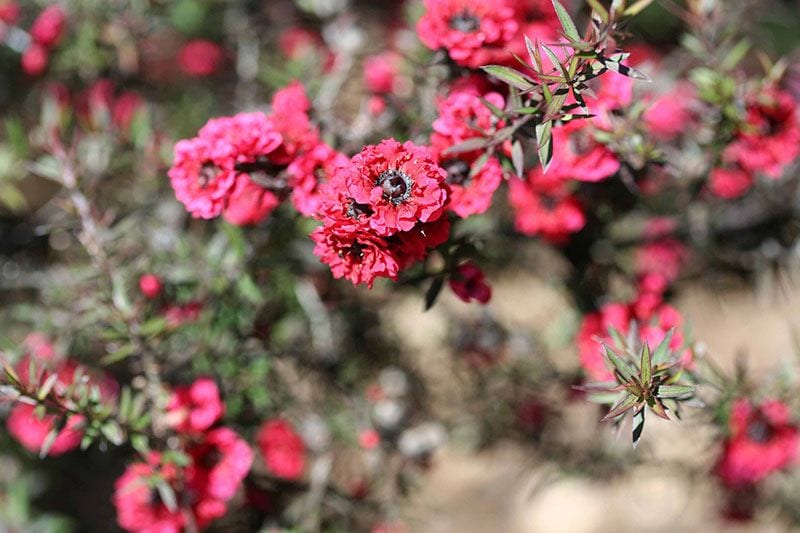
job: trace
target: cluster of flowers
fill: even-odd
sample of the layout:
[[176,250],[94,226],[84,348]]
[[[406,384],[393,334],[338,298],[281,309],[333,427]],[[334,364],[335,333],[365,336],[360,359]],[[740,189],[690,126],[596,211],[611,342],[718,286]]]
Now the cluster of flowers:
[[[64,395],[79,377],[97,385],[103,401],[113,401],[118,395],[118,384],[110,375],[94,371],[59,353],[51,341],[41,333],[30,333],[23,342],[26,353],[15,366],[15,371],[24,384],[41,383],[53,374],[57,376],[53,389],[56,395]],[[18,402],[11,410],[7,419],[7,427],[9,434],[28,450],[38,454],[58,422],[58,415],[52,414],[38,415],[35,404]],[[66,422],[56,435],[48,450],[49,455],[61,455],[78,447],[81,442],[85,420],[82,415],[72,415],[67,418]],[[37,375],[30,375],[32,365]]]
[[[28,32],[29,39],[22,53],[21,60],[21,67],[26,74],[33,77],[41,75],[47,68],[51,51],[57,46],[63,37],[66,21],[66,14],[60,6],[54,4],[47,7],[39,13],[33,22]],[[20,14],[19,4],[14,0],[0,2],[0,39],[4,38],[9,27],[16,25]]]
[[[176,455],[174,450],[162,453],[151,451],[143,461],[131,464],[117,481],[113,498],[119,525],[130,532],[161,531],[178,533],[191,524],[199,530],[226,513],[228,504],[238,492],[254,461],[254,455],[248,443],[230,428],[218,425],[225,410],[216,384],[209,378],[200,378],[190,385],[175,388],[171,395],[166,414],[167,421],[180,440],[180,453]],[[264,423],[257,436],[257,442],[271,475],[287,479],[297,479],[303,474],[305,463],[305,447],[301,438],[286,420],[277,417]],[[159,488],[166,485],[174,495],[175,502],[166,501]]]
[[560,27],[549,2],[541,0],[425,0],[425,12],[417,24],[417,32],[421,41],[428,47],[434,50],[444,49],[454,62],[464,67],[475,68],[489,64],[515,64],[511,51],[521,57],[526,55],[524,37],[537,38],[545,42],[553,42],[557,40],[556,28]]
[[[310,103],[302,86],[296,82],[274,94],[271,115],[255,112],[211,119],[199,132],[197,137],[180,141],[176,144],[173,164],[168,173],[177,197],[193,216],[209,219],[222,215],[229,222],[240,225],[255,224],[265,219],[294,188],[293,199],[301,212],[308,210],[306,202],[313,203],[317,178],[336,157],[319,139],[318,130],[311,124],[308,114]],[[312,184],[308,185],[309,174]]]
[[745,99],[745,118],[738,127],[732,141],[724,148],[721,158],[721,165],[713,170],[710,176],[710,190],[716,195],[729,200],[743,195],[752,187],[756,175],[761,174],[774,180],[782,177],[788,165],[795,161],[800,153],[800,127],[798,123],[797,102],[791,94],[775,87],[769,87],[751,94]]

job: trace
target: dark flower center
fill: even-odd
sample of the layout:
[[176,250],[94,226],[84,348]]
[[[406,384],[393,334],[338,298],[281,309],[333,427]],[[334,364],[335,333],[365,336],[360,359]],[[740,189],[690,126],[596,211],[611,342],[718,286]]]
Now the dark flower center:
[[211,469],[215,467],[220,463],[223,458],[222,454],[218,448],[214,447],[204,454],[201,461],[203,466],[208,469]]
[[364,246],[355,240],[350,246],[343,249],[339,252],[340,257],[345,258],[345,257],[352,261],[357,262],[361,262],[364,256]]
[[383,191],[383,198],[387,200],[396,206],[404,202],[410,198],[413,181],[407,174],[395,169],[391,169],[382,173],[376,181],[376,185],[381,187]]
[[746,432],[748,437],[755,442],[762,443],[768,442],[774,434],[774,430],[767,420],[759,416],[748,423]]
[[277,194],[282,194],[287,193],[290,189],[285,171],[288,166],[275,164],[266,156],[261,155],[256,157],[254,161],[236,163],[234,168],[237,172],[246,173],[254,183]]
[[468,33],[477,30],[480,26],[480,20],[473,14],[465,9],[449,19],[449,24],[450,28],[461,32]]
[[442,166],[447,173],[447,182],[451,184],[460,185],[464,185],[470,181],[470,167],[468,163],[460,159],[451,159],[444,162]]
[[361,216],[370,217],[374,213],[368,204],[364,204],[358,203],[355,200],[351,199],[346,209],[346,213],[349,218],[357,219]]
[[549,211],[553,211],[556,207],[558,205],[558,201],[556,197],[552,195],[546,194],[541,194],[539,198],[540,203],[543,209]]
[[207,188],[211,181],[215,179],[220,169],[215,165],[209,161],[203,163],[199,171],[198,176],[198,180],[200,188],[203,189]]

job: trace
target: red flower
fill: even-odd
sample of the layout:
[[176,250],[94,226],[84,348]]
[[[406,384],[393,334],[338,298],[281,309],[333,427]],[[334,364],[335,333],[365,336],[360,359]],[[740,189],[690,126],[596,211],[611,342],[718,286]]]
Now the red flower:
[[49,48],[55,46],[62,38],[66,20],[66,15],[60,6],[53,4],[44,9],[33,22],[30,31],[31,38],[37,43],[44,47]]
[[304,443],[289,422],[281,418],[274,418],[264,423],[257,435],[257,441],[266,462],[268,469],[276,476],[287,479],[297,479],[302,476],[305,464],[306,453]]
[[212,41],[203,39],[198,39],[187,42],[180,50],[178,54],[178,63],[182,71],[189,76],[194,77],[206,77],[215,73],[219,68],[222,62],[224,55],[222,48],[217,44]]
[[729,423],[730,435],[724,445],[722,453],[715,470],[725,485],[734,488],[745,486],[758,482],[774,472],[783,469],[795,459],[798,446],[798,428],[790,422],[790,412],[788,406],[776,400],[769,400],[756,407],[746,399],[739,398],[735,401],[731,408]]
[[447,51],[451,59],[462,66],[474,68],[493,63],[506,62],[510,55],[508,51],[509,43],[517,37],[519,28],[513,8],[504,0],[425,0],[425,12],[417,25],[417,32],[421,41],[428,47],[435,50],[443,48]]
[[118,128],[123,131],[128,131],[136,115],[144,106],[144,102],[139,94],[133,91],[126,91],[121,93],[117,99],[113,103],[111,111],[111,115],[112,123]]
[[[196,504],[196,509],[210,508],[208,500],[224,503],[232,499],[250,469],[253,459],[253,453],[248,444],[229,428],[220,427],[203,435],[203,440],[188,451],[193,463],[186,471],[187,484],[198,492],[201,501]],[[210,516],[201,514],[202,519],[213,519],[219,516]],[[215,509],[220,505],[213,505]]]
[[515,178],[509,181],[509,201],[515,212],[515,229],[526,235],[540,235],[551,242],[560,243],[567,239],[569,235],[582,229],[586,221],[579,202],[571,195],[565,182],[550,175],[550,171],[544,175],[540,167],[530,170],[525,181]]
[[365,220],[378,235],[387,236],[400,231],[409,231],[419,222],[433,221],[442,216],[448,200],[449,188],[445,182],[446,174],[434,161],[429,150],[409,142],[402,144],[390,138],[375,146],[368,146],[351,159],[351,165],[340,168],[337,172],[337,178],[343,180],[350,198],[357,203],[368,206],[373,213]]
[[265,220],[280,203],[278,196],[270,190],[263,187],[253,182],[247,175],[241,174],[237,178],[228,200],[228,204],[223,213],[223,218],[232,224],[242,226],[253,225]]
[[399,87],[404,81],[400,73],[403,62],[402,56],[396,52],[388,51],[380,54],[371,56],[366,59],[364,65],[364,80],[367,90],[376,94],[385,94],[398,92]]
[[320,143],[311,150],[301,154],[289,165],[288,172],[292,189],[291,198],[294,206],[302,214],[306,216],[317,216],[322,202],[322,196],[320,190],[320,185],[327,182],[337,168],[349,165],[349,159],[343,154],[335,150],[326,144]]
[[121,528],[134,533],[182,533],[186,520],[181,510],[172,511],[162,502],[155,484],[159,479],[168,484],[174,483],[180,475],[174,465],[162,463],[160,454],[153,452],[148,457],[146,463],[134,463],[128,466],[122,476],[116,480],[113,502],[117,512],[117,523]]
[[473,263],[469,262],[459,266],[456,272],[449,281],[450,286],[454,293],[462,300],[468,303],[473,299],[483,304],[487,303],[491,297],[491,288],[485,281],[485,276],[481,269]]
[[272,169],[267,156],[281,145],[283,138],[275,129],[271,121],[263,113],[255,112],[212,119],[200,130],[197,138],[179,141],[175,146],[174,161],[168,173],[177,197],[194,217],[213,218],[222,213],[235,189],[238,175],[246,176],[250,173],[267,173]]
[[688,84],[680,84],[669,91],[657,97],[646,111],[643,116],[647,129],[657,140],[668,141],[673,139],[688,129],[686,127],[692,123],[694,116],[692,107],[696,98],[694,88]]
[[161,292],[163,287],[160,277],[148,273],[141,276],[139,280],[139,288],[141,293],[148,299],[155,299]]
[[709,188],[712,193],[717,196],[724,199],[735,199],[745,194],[753,185],[754,179],[752,174],[740,168],[714,168],[711,173],[709,179]]
[[365,429],[359,433],[358,441],[361,447],[367,450],[371,450],[376,448],[380,445],[381,439],[379,433],[373,429]]
[[270,161],[277,165],[289,165],[293,159],[301,153],[313,149],[319,142],[319,134],[316,128],[312,126],[308,114],[311,104],[301,83],[296,80],[279,90],[273,95],[270,119],[276,131],[281,134],[283,141],[269,157]]
[[[34,413],[35,407],[31,405],[19,403],[12,408],[7,420],[8,433],[27,449],[34,453],[39,453],[47,437],[54,427],[58,416],[50,414],[40,418]],[[55,440],[49,449],[48,455],[53,456],[61,455],[78,447],[84,434],[82,428],[84,421],[83,416],[70,416],[65,426],[58,434]]]
[[23,70],[28,76],[35,77],[41,75],[47,68],[49,57],[49,53],[45,47],[33,41],[25,50],[21,58],[21,66]]
[[346,278],[354,284],[366,283],[370,289],[377,277],[385,277],[396,280],[401,267],[401,259],[396,249],[389,244],[386,239],[366,230],[353,230],[336,225],[326,225],[313,231],[310,236],[315,242],[314,254],[324,263],[329,265],[334,278]]
[[615,154],[604,145],[596,141],[592,134],[590,122],[574,121],[562,126],[555,127],[552,132],[553,140],[553,158],[547,174],[556,177],[569,178],[587,182],[599,182],[613,175],[619,170],[621,165]]
[[197,321],[204,306],[201,302],[189,302],[184,304],[171,304],[164,308],[164,316],[169,327],[176,328],[186,323]]
[[747,115],[745,124],[741,126],[734,141],[726,148],[722,158],[726,161],[738,164],[742,169],[751,173],[762,173],[772,178],[779,178],[786,167],[796,159],[800,153],[800,127],[798,126],[797,103],[789,93],[773,87],[765,89],[750,97],[746,104]]
[[173,391],[167,408],[172,426],[179,432],[201,433],[207,430],[220,420],[224,412],[224,405],[220,399],[219,390],[215,382],[209,378],[199,378],[189,386],[177,387]]
[[0,0],[0,21],[1,21],[8,25],[14,25],[18,19],[20,11],[19,4],[14,0]]

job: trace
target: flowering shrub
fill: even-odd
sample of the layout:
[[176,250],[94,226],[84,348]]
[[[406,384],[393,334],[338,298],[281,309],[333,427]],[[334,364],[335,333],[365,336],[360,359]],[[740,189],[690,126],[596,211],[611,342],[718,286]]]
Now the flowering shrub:
[[[692,326],[698,315],[681,307],[699,286],[733,282],[758,287],[797,268],[800,71],[790,61],[796,47],[742,22],[782,8],[779,2],[758,1],[758,10],[715,2],[484,0],[412,0],[388,3],[382,16],[347,0],[254,2],[185,0],[124,7],[91,1],[26,3],[0,0],[0,40],[9,90],[0,92],[4,128],[0,134],[0,286],[5,306],[0,312],[0,410],[7,430],[0,439],[0,463],[26,472],[13,499],[4,496],[15,475],[0,473],[0,522],[25,531],[63,520],[65,530],[152,532],[243,531],[413,531],[413,492],[440,463],[448,440],[469,451],[512,440],[548,469],[603,479],[638,479],[638,465],[678,447],[666,431],[686,442],[708,434],[709,457],[688,457],[671,473],[721,489],[713,506],[723,519],[752,520],[777,516],[788,527],[799,524],[796,464],[798,449],[796,360],[767,377],[739,363],[731,372]],[[603,407],[584,411],[591,436],[579,437],[567,414],[587,401]],[[89,473],[86,492],[59,489],[63,472]],[[609,443],[607,427],[630,432],[624,452]],[[44,482],[27,482],[35,456]],[[645,432],[653,415],[667,424]]]

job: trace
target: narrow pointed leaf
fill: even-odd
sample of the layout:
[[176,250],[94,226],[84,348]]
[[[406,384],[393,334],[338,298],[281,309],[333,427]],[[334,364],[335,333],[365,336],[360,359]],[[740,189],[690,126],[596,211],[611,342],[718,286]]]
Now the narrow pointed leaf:
[[524,173],[524,154],[522,146],[520,141],[516,140],[512,145],[511,155],[516,175],[522,177]]
[[625,10],[624,15],[627,16],[634,16],[638,14],[651,4],[653,0],[638,0],[631,5]]
[[449,154],[469,152],[487,147],[487,142],[490,142],[485,138],[481,137],[474,137],[449,147],[444,152],[444,154]]
[[425,299],[425,309],[426,311],[432,308],[436,301],[443,287],[444,281],[444,276],[437,276],[432,282],[430,286],[426,292]]
[[611,408],[611,409],[602,419],[603,422],[613,419],[625,413],[640,403],[640,399],[634,395],[629,394],[621,400]]
[[657,366],[668,362],[670,352],[669,348],[674,332],[674,328],[671,328],[656,348],[652,356],[652,365]]
[[651,354],[649,345],[645,340],[642,350],[640,364],[640,374],[641,378],[640,382],[645,389],[649,388],[652,380],[652,367]]
[[553,6],[555,10],[565,34],[570,40],[576,41],[580,41],[581,38],[575,25],[566,9],[560,3],[558,0],[552,0]]
[[552,160],[553,155],[552,138],[551,132],[552,126],[552,121],[548,121],[541,124],[536,125],[535,129],[535,133],[537,141],[537,154],[544,173],[546,173]]
[[630,365],[625,361],[605,343],[603,345],[607,358],[617,372],[627,381],[632,381],[635,376],[634,372]]
[[602,22],[608,22],[608,18],[609,16],[608,12],[602,5],[598,0],[587,0],[587,2],[593,10],[600,18]]
[[663,404],[656,398],[649,406],[654,413],[661,418],[666,420],[670,420],[668,415]]
[[695,387],[688,385],[662,385],[658,387],[656,395],[659,398],[676,398],[687,397],[693,395],[695,391]]
[[480,68],[488,74],[507,84],[524,91],[532,88],[535,84],[522,73],[514,69],[499,65],[487,65]]
[[645,409],[641,409],[641,410],[634,414],[633,418],[632,435],[632,445],[635,450],[643,434],[645,417],[644,416]]

